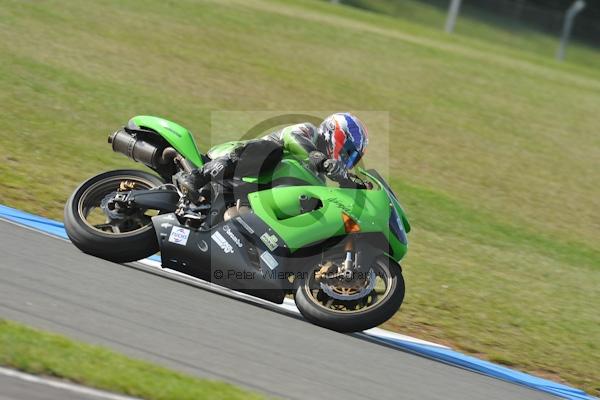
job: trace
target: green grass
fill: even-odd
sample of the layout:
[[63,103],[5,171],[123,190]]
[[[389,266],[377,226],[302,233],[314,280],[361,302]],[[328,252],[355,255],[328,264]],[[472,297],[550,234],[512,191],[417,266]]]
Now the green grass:
[[[544,60],[548,64],[554,63],[554,59],[558,44],[560,31],[553,34],[546,33],[529,24],[527,20],[517,20],[507,16],[497,15],[483,10],[464,1],[453,35],[453,40],[486,51],[493,52],[499,47],[503,53],[513,53],[521,57],[534,61]],[[425,26],[438,31],[444,28],[446,20],[448,3],[443,1],[441,6],[437,6],[418,0],[343,0],[343,3],[366,10],[403,19],[403,24],[414,24],[421,27]],[[581,72],[585,71],[592,74],[597,74],[598,70],[594,66],[600,64],[600,53],[597,49],[576,41],[572,41],[567,49],[568,64],[579,66]],[[560,14],[557,19],[562,21]]]
[[223,382],[198,379],[141,361],[131,359],[100,347],[81,343],[56,335],[33,329],[10,321],[0,320],[0,365],[6,366],[30,373],[60,378],[88,386],[150,400],[219,399],[263,399],[264,397]]
[[[353,110],[367,119],[371,137],[367,163],[386,169],[413,225],[409,255],[403,263],[408,290],[403,310],[385,327],[450,344],[465,351],[584,388],[600,395],[600,313],[600,225],[598,221],[600,140],[597,115],[600,104],[600,72],[597,52],[573,46],[573,58],[559,65],[544,51],[529,51],[547,38],[523,38],[524,47],[510,47],[482,35],[447,35],[423,23],[312,1],[239,0],[225,1],[99,1],[85,4],[60,0],[33,3],[8,0],[0,9],[0,109],[3,113],[0,140],[0,202],[59,219],[64,202],[77,183],[102,170],[134,165],[110,150],[105,136],[137,113],[166,116],[194,130],[201,148],[247,126],[242,115],[232,114],[226,132],[211,124],[211,111],[228,110],[246,111]],[[389,111],[389,141],[382,121],[364,110]],[[489,26],[472,27],[462,20],[460,29],[483,29],[502,36],[500,28]],[[430,8],[408,1],[416,15],[432,13]]]

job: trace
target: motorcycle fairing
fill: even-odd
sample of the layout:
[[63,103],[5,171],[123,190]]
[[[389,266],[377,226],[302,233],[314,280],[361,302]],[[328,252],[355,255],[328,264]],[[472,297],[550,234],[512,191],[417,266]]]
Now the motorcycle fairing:
[[150,129],[156,132],[161,136],[183,156],[197,167],[200,167],[204,164],[193,136],[190,131],[180,125],[162,118],[151,116],[135,116],[128,121],[128,128],[135,129]]
[[[317,242],[346,235],[343,214],[347,215],[360,225],[360,233],[381,233],[387,240],[389,244],[382,244],[382,248],[391,249],[391,257],[398,262],[407,251],[407,245],[391,231],[390,219],[393,215],[392,209],[395,205],[382,185],[372,190],[352,189],[345,189],[321,186],[301,186],[279,187],[248,194],[248,199],[254,213],[278,234],[285,242],[291,253]],[[321,200],[322,206],[312,211],[306,212],[301,212],[300,197],[315,198]]]
[[[152,218],[160,248],[162,266],[223,286],[242,291],[274,302],[281,303],[289,286],[289,281],[281,279],[289,252],[283,245],[270,250],[267,244],[284,243],[282,239],[278,236],[259,219],[245,216],[243,220],[239,217],[218,224],[208,231],[197,230],[181,224],[175,214],[163,214]],[[261,239],[265,234],[269,235],[269,241]]]

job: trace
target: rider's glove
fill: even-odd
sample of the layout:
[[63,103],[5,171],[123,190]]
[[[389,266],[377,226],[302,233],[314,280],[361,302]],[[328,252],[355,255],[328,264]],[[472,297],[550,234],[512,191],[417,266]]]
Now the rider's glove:
[[327,177],[334,181],[338,181],[347,179],[347,171],[342,162],[331,159],[328,159],[323,162],[323,168],[325,172]]
[[312,170],[321,173],[325,173],[327,177],[335,181],[338,181],[347,177],[346,169],[341,161],[337,161],[332,159],[327,159],[327,156],[323,153],[319,151],[313,151],[309,153],[308,163]]
[[316,172],[320,173],[325,172],[323,165],[324,161],[327,160],[327,156],[323,153],[319,151],[313,151],[309,153],[308,159],[308,163],[311,169]]

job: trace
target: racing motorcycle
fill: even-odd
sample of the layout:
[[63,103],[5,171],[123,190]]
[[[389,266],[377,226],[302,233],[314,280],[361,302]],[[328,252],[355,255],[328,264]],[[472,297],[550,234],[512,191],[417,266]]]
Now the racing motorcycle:
[[[118,263],[133,262],[160,252],[162,266],[280,304],[286,296],[292,297],[301,313],[309,322],[340,332],[360,331],[374,327],[388,320],[399,308],[403,300],[405,287],[399,262],[407,251],[407,236],[410,226],[402,207],[387,183],[376,171],[359,168],[356,177],[365,182],[364,188],[339,188],[296,159],[285,154],[272,170],[235,175],[231,179],[211,182],[201,189],[199,201],[189,203],[178,184],[178,176],[201,166],[210,158],[200,153],[190,132],[178,124],[154,116],[136,116],[126,126],[111,134],[108,140],[113,150],[149,167],[155,174],[137,170],[117,170],[101,173],[82,183],[70,197],[65,207],[64,221],[66,231],[73,244],[85,253]],[[212,155],[229,151],[237,143],[229,142],[212,148],[207,154]]]

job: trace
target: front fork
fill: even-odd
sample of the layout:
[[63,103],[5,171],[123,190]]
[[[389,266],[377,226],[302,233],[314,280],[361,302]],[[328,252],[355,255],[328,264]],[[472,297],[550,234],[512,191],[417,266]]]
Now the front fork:
[[354,261],[353,259],[354,245],[353,237],[350,237],[346,243],[344,249],[346,256],[341,269],[347,279],[351,279],[353,274],[353,270],[356,265],[356,256]]
[[349,280],[353,279],[355,270],[358,265],[358,253],[354,253],[354,243],[353,238],[349,238],[344,246],[345,258],[341,265],[337,266],[328,262],[321,265],[321,269],[316,273],[317,280],[328,278],[342,277],[345,279]]

